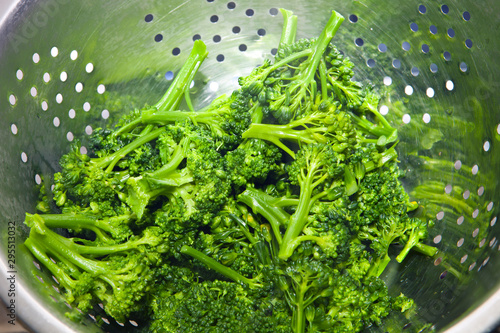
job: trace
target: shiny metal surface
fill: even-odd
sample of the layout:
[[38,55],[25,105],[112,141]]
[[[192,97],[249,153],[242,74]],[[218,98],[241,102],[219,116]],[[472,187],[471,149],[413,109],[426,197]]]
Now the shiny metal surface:
[[[57,169],[57,161],[74,138],[86,138],[92,129],[112,122],[124,110],[140,106],[161,96],[197,37],[206,43],[210,54],[196,78],[192,93],[195,106],[206,105],[214,96],[237,88],[237,78],[271,56],[280,36],[281,16],[275,9],[283,6],[299,15],[299,37],[316,36],[334,8],[347,18],[334,41],[357,65],[356,79],[369,81],[382,89],[388,117],[404,137],[412,125],[421,129],[421,136],[414,142],[404,142],[399,148],[401,160],[419,144],[423,154],[449,161],[452,177],[427,174],[431,179],[446,182],[443,192],[473,206],[473,211],[464,213],[448,211],[444,202],[442,211],[438,211],[429,241],[439,248],[443,255],[435,261],[415,255],[402,265],[392,267],[384,278],[392,286],[415,298],[420,310],[409,322],[429,321],[437,331],[458,332],[488,332],[500,319],[499,283],[500,279],[500,224],[496,219],[500,210],[500,190],[498,186],[500,123],[500,41],[497,32],[500,28],[500,3],[495,0],[476,2],[463,0],[379,1],[372,0],[352,1],[333,0],[303,1],[227,1],[187,0],[181,1],[149,0],[107,1],[33,0],[25,1],[3,0],[0,5],[0,156],[0,228],[5,231],[10,222],[16,224],[16,314],[35,332],[78,332],[99,331],[90,317],[83,327],[72,322],[63,315],[68,309],[57,290],[57,285],[43,269],[39,270],[21,244],[28,230],[22,225],[24,212],[34,210],[36,181]],[[3,232],[0,241],[0,279],[5,280],[9,270],[7,258],[7,234]],[[111,102],[116,95],[134,95],[120,106]],[[8,302],[7,285],[0,283],[0,297]],[[120,323],[132,331],[136,322]],[[103,322],[106,330],[121,325]]]

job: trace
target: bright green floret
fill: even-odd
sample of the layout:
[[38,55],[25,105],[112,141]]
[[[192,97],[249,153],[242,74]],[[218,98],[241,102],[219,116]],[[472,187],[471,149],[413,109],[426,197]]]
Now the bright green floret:
[[[67,238],[54,232],[51,227],[71,229],[75,223],[70,218],[65,222],[60,217],[56,222],[48,216],[47,225],[42,215],[28,215],[25,222],[31,229],[30,235],[24,244],[42,264],[49,269],[63,289],[69,303],[74,303],[81,311],[89,311],[96,303],[102,303],[105,312],[122,323],[134,312],[140,311],[141,307],[140,301],[147,293],[154,276],[152,268],[160,259],[157,255],[148,255],[149,248],[158,247],[162,241],[162,236],[156,229],[147,229],[139,236],[133,236],[128,240],[119,244],[103,245],[98,241],[90,241],[78,238]],[[95,230],[93,226],[89,226],[90,230]],[[87,227],[80,223],[81,228]]]

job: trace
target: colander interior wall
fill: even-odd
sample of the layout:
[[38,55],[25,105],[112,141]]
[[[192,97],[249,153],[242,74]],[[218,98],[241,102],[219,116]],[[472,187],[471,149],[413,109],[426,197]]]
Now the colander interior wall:
[[[104,316],[90,316],[85,324],[75,324],[63,315],[70,309],[61,297],[57,284],[21,245],[28,232],[23,223],[25,212],[33,212],[38,194],[34,187],[56,170],[59,157],[68,150],[69,143],[79,138],[85,152],[86,139],[94,129],[113,122],[122,112],[159,98],[182,64],[195,40],[200,38],[207,44],[209,55],[195,79],[191,92],[195,107],[206,105],[217,95],[237,88],[237,79],[274,54],[281,32],[282,18],[277,8],[288,8],[299,16],[299,37],[317,36],[333,8],[347,18],[333,41],[356,64],[356,79],[371,82],[379,88],[384,97],[379,108],[398,129],[402,139],[398,149],[402,166],[411,180],[412,175],[442,183],[443,201],[436,214],[428,243],[440,248],[440,256],[431,259],[412,254],[403,265],[394,265],[384,277],[390,286],[414,298],[419,306],[418,314],[408,324],[421,320],[432,323],[435,330],[456,329],[466,332],[468,314],[478,307],[487,315],[473,323],[478,330],[486,330],[500,318],[498,303],[484,308],[500,286],[500,231],[498,224],[500,193],[498,189],[500,122],[500,47],[500,3],[495,0],[477,2],[464,0],[352,1],[342,0],[290,1],[196,0],[174,1],[158,0],[98,1],[40,0],[20,1],[8,0],[12,6],[0,26],[0,223],[2,231],[15,226],[15,265],[11,268],[8,256],[9,232],[2,233],[0,253],[0,279],[5,280],[11,273],[16,275],[16,313],[34,331],[99,331],[93,321],[102,323],[105,330],[120,328],[133,331],[139,322],[116,323]],[[426,165],[413,165],[407,155],[416,153],[444,160],[450,168],[448,173],[438,174]],[[113,96],[128,94],[135,96],[119,105],[113,102]],[[451,210],[446,200],[458,200],[464,205],[461,211]],[[8,285],[1,283],[0,296],[9,303]],[[405,135],[417,128],[420,134],[415,140],[405,140]],[[413,183],[406,184],[410,192]]]

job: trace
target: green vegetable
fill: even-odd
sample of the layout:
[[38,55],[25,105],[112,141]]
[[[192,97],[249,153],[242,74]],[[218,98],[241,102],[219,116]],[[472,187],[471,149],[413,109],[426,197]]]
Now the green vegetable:
[[[197,40],[184,65],[160,100],[123,116],[114,127],[96,129],[89,140],[88,153],[83,155],[78,141],[60,160],[61,171],[54,175],[53,184],[41,185],[39,214],[27,214],[25,222],[31,229],[25,244],[32,253],[58,280],[69,303],[86,313],[100,303],[106,314],[121,322],[131,318],[144,318],[144,330],[150,332],[356,332],[378,324],[393,311],[409,312],[414,302],[402,294],[393,295],[380,277],[391,260],[403,262],[411,250],[432,257],[438,250],[426,244],[429,224],[425,214],[417,217],[418,204],[412,201],[399,180],[402,174],[398,166],[398,131],[378,111],[379,96],[376,91],[353,80],[354,64],[330,43],[345,18],[334,11],[318,38],[296,40],[297,18],[291,11],[281,10],[285,21],[275,61],[267,61],[239,80],[241,88],[215,99],[206,108],[195,110],[188,94],[189,85],[207,54],[205,45]],[[428,183],[416,188],[416,194],[431,203],[441,199]],[[468,209],[449,198],[450,206]],[[178,109],[184,99],[189,110]]]

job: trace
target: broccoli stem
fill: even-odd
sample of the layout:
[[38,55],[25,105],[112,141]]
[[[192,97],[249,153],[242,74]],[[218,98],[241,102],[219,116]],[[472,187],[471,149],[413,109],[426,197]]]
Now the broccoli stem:
[[[275,124],[268,124],[252,123],[246,131],[242,135],[242,139],[251,138],[269,141],[289,154],[294,159],[296,153],[280,140],[285,140],[303,144],[318,143],[328,143],[330,136],[334,136],[334,133],[337,129],[336,124],[327,124],[328,114],[316,112],[292,121],[286,124],[281,125]],[[336,143],[331,146],[336,152],[342,152],[348,145],[345,143]]]
[[192,49],[186,61],[179,72],[174,79],[169,88],[162,98],[153,106],[157,110],[161,111],[163,110],[168,111],[177,108],[183,97],[185,90],[189,88],[194,77],[202,63],[208,54],[205,44],[200,40],[195,41]]
[[322,237],[311,235],[301,235],[294,238],[289,244],[289,248],[290,246],[292,253],[302,242],[307,241],[311,241],[317,244],[320,248],[324,249],[329,245]]
[[238,201],[245,203],[249,207],[251,208],[254,213],[262,215],[270,224],[276,239],[280,245],[282,241],[280,226],[285,224],[289,219],[290,216],[284,209],[274,205],[276,198],[270,196],[263,192],[251,187],[249,187],[238,196]]
[[81,269],[88,272],[99,275],[104,275],[109,274],[109,268],[105,261],[99,261],[86,258],[69,248],[59,240],[59,237],[55,237],[54,232],[48,229],[44,228],[43,233],[39,233],[40,229],[35,227],[30,234],[29,238],[37,240],[40,245],[42,245],[46,252],[52,253],[58,257],[63,258],[72,264]]
[[296,198],[291,198],[284,197],[276,199],[275,198],[274,205],[277,207],[286,207],[297,206],[299,202],[300,201]]
[[117,137],[122,134],[127,133],[128,133],[142,123],[142,122],[140,118],[137,118],[116,130],[111,133],[112,138],[113,137]]
[[[100,240],[106,243],[112,241],[110,237],[105,232],[112,234],[114,230],[113,226],[106,220],[101,220],[72,213],[54,214],[44,214],[43,217],[37,214],[32,214],[26,213],[26,223],[29,227],[38,229],[38,232],[42,234],[46,231],[44,227],[51,228],[61,228],[73,230],[79,232],[83,229],[93,231]],[[109,218],[116,221],[132,219],[132,215],[124,215],[119,217],[113,217]]]
[[371,160],[364,162],[365,170],[366,174],[367,173],[374,170],[374,169],[379,168],[386,164],[388,162],[398,157],[398,154],[396,150],[395,151],[395,146],[390,147],[392,148],[387,149],[383,152],[380,154],[380,158],[378,163],[377,164],[372,160]]
[[154,110],[146,110],[142,112],[141,118],[143,123],[158,123],[162,125],[190,120],[195,124],[201,123],[209,125],[213,125],[216,118],[220,113],[217,111],[197,111],[193,112],[189,111],[178,111],[162,110],[158,111],[153,109]]
[[[105,245],[93,246],[83,245],[76,243],[73,238],[67,238],[60,235],[48,228],[43,228],[43,235],[52,239],[56,240],[66,248],[79,254],[87,254],[99,256],[109,255],[110,254],[119,252],[128,251],[136,248],[141,245],[153,244],[157,241],[151,237],[147,235],[137,239],[126,241],[125,243],[110,245]],[[38,232],[40,232],[40,229],[34,229]]]
[[298,300],[295,305],[295,310],[293,313],[294,318],[293,319],[294,328],[293,331],[295,333],[304,333],[306,330],[306,323],[305,308],[306,308],[304,300],[304,295],[306,290],[304,290],[301,287],[297,296]]
[[238,283],[243,283],[247,285],[252,289],[258,288],[262,286],[259,283],[252,279],[247,278],[232,269],[227,267],[223,265],[199,251],[187,245],[183,245],[180,250],[181,253],[188,255],[198,260],[208,267],[212,269],[226,277]]
[[[383,127],[390,130],[391,129],[395,131],[397,130],[391,126],[385,117],[381,114],[379,112],[377,109],[377,105],[375,105],[371,103],[370,102],[371,99],[366,99],[361,107],[369,111],[374,114]],[[397,139],[397,134],[396,137]]]
[[294,43],[296,38],[297,26],[297,16],[292,14],[294,12],[281,8],[280,11],[284,19],[284,23],[281,36],[279,45],[290,45]]
[[421,253],[430,257],[432,257],[438,253],[440,251],[436,248],[419,242],[417,237],[415,238],[411,237],[410,239],[405,245],[403,249],[398,255],[396,259],[400,264],[408,254],[409,253],[411,249],[415,250]]
[[345,191],[346,195],[350,196],[358,191],[359,187],[354,174],[351,170],[346,164],[344,167],[344,175]]
[[329,20],[322,31],[319,37],[312,48],[313,52],[311,60],[309,65],[307,66],[303,80],[308,85],[314,78],[316,71],[326,49],[342,23],[344,21],[344,17],[336,11],[332,11],[332,15],[330,16]]
[[326,65],[324,59],[321,59],[319,65],[319,69],[321,88],[321,97],[324,102],[328,99],[327,79],[326,74],[327,70]]
[[280,140],[283,139],[298,142],[311,143],[315,142],[314,139],[304,134],[308,134],[308,130],[293,130],[294,124],[290,123],[285,125],[260,124],[252,123],[248,129],[243,133],[242,138],[251,138],[269,141],[289,154],[290,156],[295,157],[295,153]]
[[[308,59],[303,64],[304,68],[300,70],[298,74],[292,79],[293,81],[286,88],[286,92],[270,103],[271,108],[278,109],[285,104],[290,110],[292,114],[296,114],[298,109],[303,105],[303,100],[305,100],[305,107],[310,109],[310,103],[316,98],[317,85],[315,77],[318,67],[328,45],[344,20],[344,17],[335,11],[333,11],[331,16],[318,38],[306,51],[312,51],[307,55]],[[263,71],[264,79],[267,75],[266,72],[270,70],[275,70],[272,68],[288,59],[286,58]],[[293,56],[300,54],[302,52],[296,52]],[[307,99],[309,95],[309,101]]]
[[307,221],[307,216],[311,206],[311,198],[313,187],[313,177],[310,171],[300,185],[300,193],[299,202],[295,213],[290,217],[290,221],[283,237],[280,247],[278,255],[280,259],[285,260],[291,256],[296,246],[294,241],[301,233]]
[[254,245],[258,242],[257,241],[253,235],[250,232],[247,227],[247,223],[239,217],[231,213],[229,214],[228,214],[231,219],[237,223],[240,227],[241,232],[245,235],[252,245]]
[[[62,286],[68,290],[73,289],[76,285],[75,281],[58,265],[51,260],[46,251],[44,246],[38,242],[38,240],[30,236],[25,240],[24,244],[30,251],[40,262],[44,266],[55,276],[57,280]],[[70,302],[73,300],[69,300]]]
[[179,144],[175,148],[170,157],[169,161],[157,170],[149,174],[147,174],[147,178],[150,180],[161,182],[161,180],[169,176],[172,172],[176,170],[185,158],[186,156],[185,152],[186,148],[187,140],[186,138],[182,138]]
[[[375,124],[371,122],[364,116],[357,116],[351,112],[350,114],[352,118],[358,127],[363,130],[368,134],[374,135],[378,138],[385,137],[385,144],[396,141],[398,137],[397,130],[398,129],[391,127],[382,115],[379,116],[383,119],[382,126]],[[375,113],[379,114],[378,111]]]
[[[192,108],[191,101],[189,97],[189,88],[194,77],[202,63],[208,54],[205,44],[202,41],[198,40],[194,42],[193,48],[190,53],[187,60],[163,96],[155,105],[142,111],[150,111],[152,112],[160,110],[169,111],[177,108],[184,96],[189,107]],[[128,133],[135,128],[143,123],[143,121],[140,117],[130,122],[115,131],[111,134],[114,138],[124,133]]]
[[391,260],[391,259],[388,254],[386,254],[382,257],[378,257],[372,264],[367,273],[367,277],[380,277],[380,276],[384,271],[388,265]]

